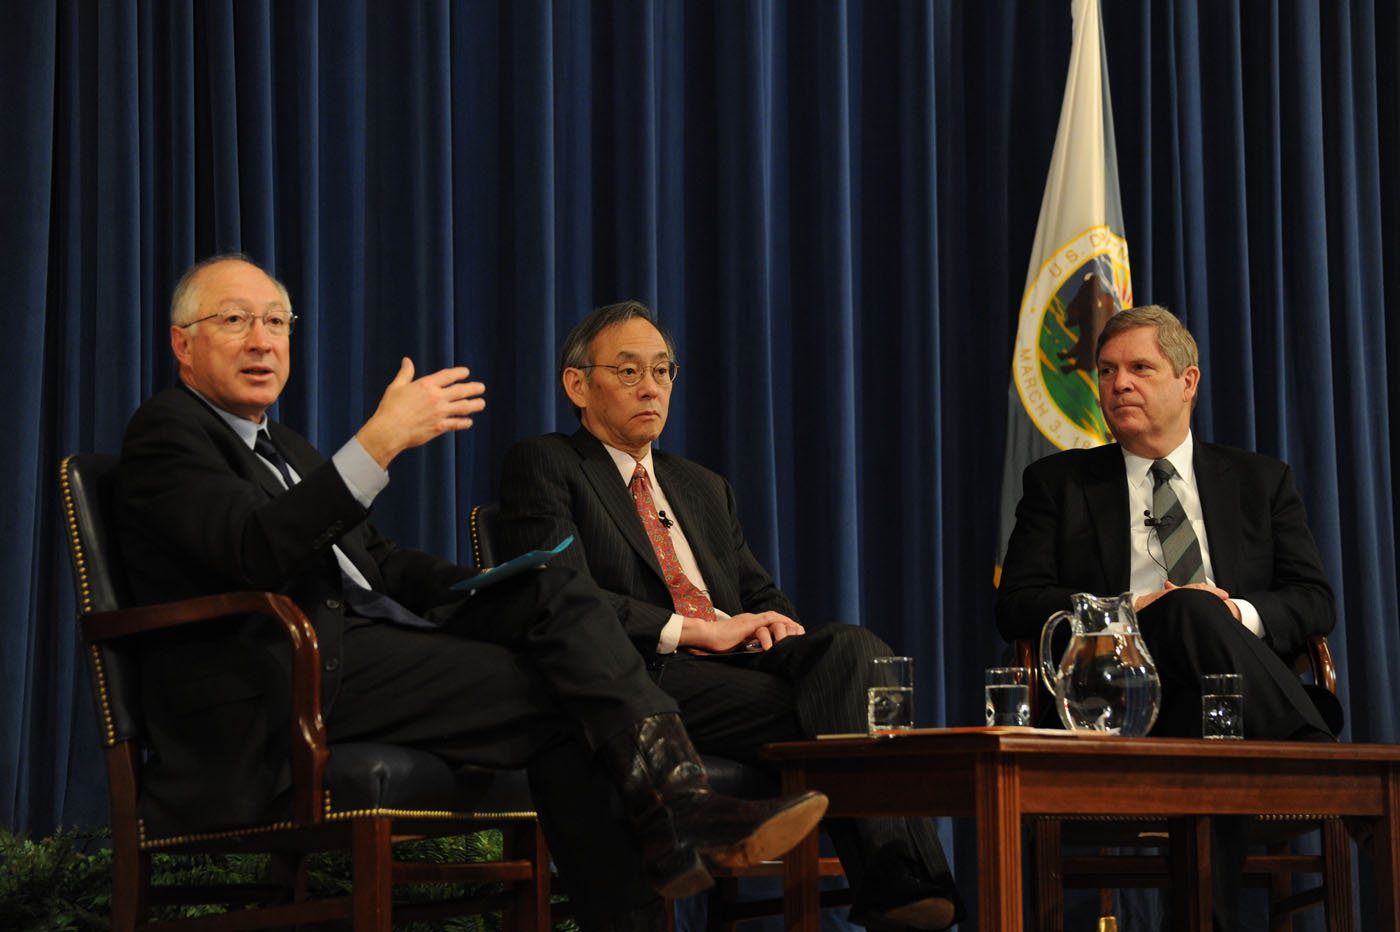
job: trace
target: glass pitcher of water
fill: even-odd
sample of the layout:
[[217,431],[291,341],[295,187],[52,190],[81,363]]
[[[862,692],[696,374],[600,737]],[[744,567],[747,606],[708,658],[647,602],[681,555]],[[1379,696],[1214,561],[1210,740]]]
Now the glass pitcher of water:
[[[1066,728],[1075,731],[1095,731],[1114,735],[1145,736],[1157,718],[1161,701],[1161,686],[1157,670],[1138,628],[1131,593],[1126,592],[1118,596],[1097,596],[1083,592],[1072,596],[1073,610],[1054,613],[1045,623],[1041,639],[1043,682],[1054,698],[1057,710]],[[1069,620],[1071,635],[1068,647],[1056,666],[1051,655],[1052,636],[1060,621]]]

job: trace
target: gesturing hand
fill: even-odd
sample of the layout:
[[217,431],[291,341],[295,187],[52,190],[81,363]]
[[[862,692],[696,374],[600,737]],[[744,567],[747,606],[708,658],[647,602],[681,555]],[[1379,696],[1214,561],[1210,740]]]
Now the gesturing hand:
[[385,391],[375,412],[355,436],[361,444],[383,469],[403,450],[421,445],[447,432],[470,428],[473,423],[471,415],[484,409],[484,383],[464,381],[471,372],[465,367],[454,367],[440,370],[415,380],[413,362],[404,356],[400,369]]

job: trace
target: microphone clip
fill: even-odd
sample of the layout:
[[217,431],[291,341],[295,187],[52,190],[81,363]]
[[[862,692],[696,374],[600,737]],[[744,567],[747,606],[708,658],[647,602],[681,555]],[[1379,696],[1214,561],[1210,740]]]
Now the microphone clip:
[[1149,509],[1143,512],[1144,518],[1143,527],[1158,529],[1169,528],[1172,522],[1169,518],[1154,518]]

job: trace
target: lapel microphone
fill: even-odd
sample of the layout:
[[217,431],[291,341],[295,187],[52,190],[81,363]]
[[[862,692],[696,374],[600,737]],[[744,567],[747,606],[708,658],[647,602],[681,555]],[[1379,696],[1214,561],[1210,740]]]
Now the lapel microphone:
[[1151,528],[1169,528],[1172,522],[1170,518],[1154,518],[1149,509],[1143,512],[1144,518],[1143,526]]
[[672,519],[669,518],[664,510],[658,512],[658,516],[660,523],[668,529],[668,530],[672,528],[674,523]]

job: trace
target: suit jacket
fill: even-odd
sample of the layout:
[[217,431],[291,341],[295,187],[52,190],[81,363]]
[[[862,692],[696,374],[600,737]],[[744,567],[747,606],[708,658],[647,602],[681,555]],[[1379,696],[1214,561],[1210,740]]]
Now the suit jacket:
[[[1287,658],[1297,655],[1310,635],[1330,633],[1335,623],[1333,592],[1328,582],[1289,466],[1266,456],[1196,440],[1194,466],[1216,586],[1257,606],[1272,650]],[[1037,637],[1048,615],[1070,607],[1070,595],[1081,591],[1112,595],[1129,589],[1130,569],[1128,490],[1122,453],[1117,445],[1057,453],[1031,464],[1023,474],[1023,491],[998,590],[997,622],[1005,639]]]
[[[571,436],[556,433],[520,441],[509,450],[504,462],[501,489],[501,537],[504,554],[512,554],[543,546],[554,546],[571,534],[577,542],[554,560],[589,573],[611,602],[630,637],[644,656],[654,655],[660,632],[674,611],[671,596],[628,487],[602,443],[582,427]],[[796,619],[795,609],[749,549],[738,519],[732,487],[720,475],[681,457],[658,450],[653,451],[655,480],[660,484],[693,551],[714,606],[730,615],[774,610]]]
[[[277,423],[268,423],[271,435],[302,480],[287,491],[230,427],[190,390],[181,386],[161,391],[142,405],[128,424],[118,476],[116,511],[119,541],[132,594],[139,605],[239,590],[269,590],[290,596],[314,624],[321,650],[323,715],[328,715],[340,688],[341,650],[345,619],[341,573],[331,547],[337,542],[377,591],[388,594],[422,616],[433,617],[462,597],[446,588],[473,572],[420,551],[396,547],[367,523],[368,512],[348,490],[336,469],[301,436]],[[143,813],[154,826],[184,831],[249,822],[274,813],[274,800],[288,788],[289,653],[280,634],[263,619],[229,619],[145,641],[141,656],[144,711],[151,753],[143,774]]]

